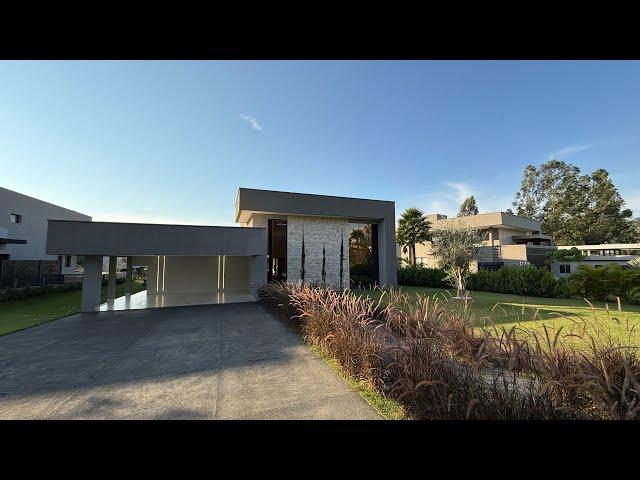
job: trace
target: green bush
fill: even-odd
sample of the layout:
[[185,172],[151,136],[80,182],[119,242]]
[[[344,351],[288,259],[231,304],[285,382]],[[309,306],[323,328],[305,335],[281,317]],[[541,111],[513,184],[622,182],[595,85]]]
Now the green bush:
[[[82,282],[76,282],[78,283],[61,284],[38,286],[25,287],[0,290],[0,303],[24,299],[31,297],[39,296],[54,292],[60,292],[78,290],[82,288]],[[125,278],[118,278],[116,281],[117,285],[125,282]],[[107,285],[107,280],[103,280],[101,285]]]
[[402,286],[433,287],[431,288],[447,288],[448,286],[445,280],[446,274],[444,270],[437,268],[429,268],[417,265],[418,266],[409,266],[398,269],[398,284]]
[[596,268],[586,265],[580,265],[577,271],[570,276],[568,281],[570,290],[573,295],[578,295],[595,300],[606,300],[614,297],[618,297],[623,301],[629,303],[636,303],[639,299],[637,294],[640,289],[640,269],[632,268],[624,268],[619,265],[610,265]]
[[81,283],[72,283],[74,284],[53,285],[37,286],[18,288],[0,290],[0,303],[18,300],[26,298],[38,296],[53,292],[77,290],[81,288]]
[[524,267],[504,267],[497,270],[480,270],[469,277],[467,285],[470,290],[486,291],[490,292],[542,297],[560,297],[565,298],[569,296],[569,290],[565,279],[556,279],[550,271],[532,266]]

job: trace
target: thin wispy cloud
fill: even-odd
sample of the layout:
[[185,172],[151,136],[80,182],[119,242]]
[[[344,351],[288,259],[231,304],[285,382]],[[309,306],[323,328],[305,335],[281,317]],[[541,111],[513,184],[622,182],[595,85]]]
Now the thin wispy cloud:
[[262,127],[260,124],[257,119],[251,116],[243,114],[239,116],[244,120],[250,125],[252,129],[260,131],[261,129],[262,131]]
[[565,147],[552,152],[549,155],[549,159],[559,159],[561,160],[569,157],[577,153],[590,149],[594,146],[591,144],[583,144],[581,145],[574,145]]
[[447,182],[443,182],[445,186],[446,186],[454,191],[455,198],[457,202],[461,203],[467,198],[473,194],[472,189],[469,185],[465,183]]

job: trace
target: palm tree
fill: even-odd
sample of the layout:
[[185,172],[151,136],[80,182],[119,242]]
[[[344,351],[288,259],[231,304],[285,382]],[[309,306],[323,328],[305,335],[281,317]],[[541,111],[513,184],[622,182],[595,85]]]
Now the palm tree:
[[366,263],[369,251],[366,233],[362,228],[353,229],[350,235],[350,258],[349,256],[350,265]]
[[408,208],[402,214],[398,223],[397,238],[398,243],[403,247],[403,251],[408,251],[409,255],[409,259],[412,265],[416,266],[416,252],[415,248],[416,244],[423,244],[427,241],[431,241],[431,235],[430,230],[431,224],[426,218],[421,210],[416,208]]
[[359,229],[353,229],[350,235],[350,239],[354,245],[358,246],[359,247],[363,244],[365,243],[365,234],[363,230]]

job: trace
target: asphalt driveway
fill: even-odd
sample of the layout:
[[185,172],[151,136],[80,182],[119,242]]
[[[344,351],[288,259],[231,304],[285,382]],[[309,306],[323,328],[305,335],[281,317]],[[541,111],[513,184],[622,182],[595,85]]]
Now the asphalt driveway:
[[181,307],[145,310],[80,314],[0,337],[0,418],[5,419],[379,419],[377,413],[333,371],[258,303]]

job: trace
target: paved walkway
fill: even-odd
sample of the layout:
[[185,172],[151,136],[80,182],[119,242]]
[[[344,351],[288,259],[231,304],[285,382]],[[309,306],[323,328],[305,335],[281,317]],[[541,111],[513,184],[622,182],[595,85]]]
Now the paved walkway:
[[256,303],[246,303],[80,314],[0,337],[0,419],[379,419],[377,413],[333,371],[277,320]]

